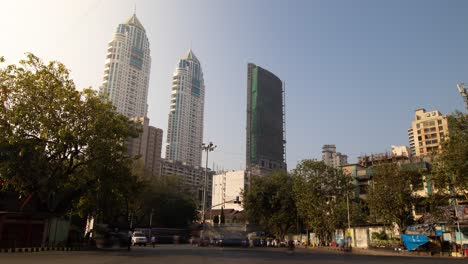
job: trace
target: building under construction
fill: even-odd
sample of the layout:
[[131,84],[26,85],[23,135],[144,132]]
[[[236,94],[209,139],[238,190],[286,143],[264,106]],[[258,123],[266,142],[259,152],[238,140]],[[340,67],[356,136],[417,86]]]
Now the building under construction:
[[465,104],[466,111],[468,112],[468,92],[466,87],[464,83],[459,83],[461,84],[457,84],[458,91],[459,91],[464,100]]
[[286,170],[285,131],[284,85],[282,81],[274,74],[252,63],[248,63],[247,98],[247,115],[246,148],[246,165],[247,173],[254,175],[267,175],[275,170]]

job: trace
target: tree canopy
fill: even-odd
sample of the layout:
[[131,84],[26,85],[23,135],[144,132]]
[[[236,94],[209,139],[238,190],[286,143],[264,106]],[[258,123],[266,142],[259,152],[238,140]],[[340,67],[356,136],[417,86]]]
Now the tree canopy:
[[442,144],[442,149],[440,154],[436,158],[434,164],[434,181],[436,186],[436,190],[441,194],[451,195],[452,193],[459,196],[465,200],[468,200],[468,115],[460,112],[457,112],[448,116],[449,133],[448,137]]
[[412,207],[417,202],[417,198],[414,192],[414,187],[418,185],[422,182],[422,175],[419,170],[407,169],[402,168],[398,163],[383,163],[372,167],[372,182],[369,188],[369,193],[367,199],[371,218],[374,222],[389,225],[397,222],[400,231],[404,231],[408,225],[413,222]]
[[252,223],[257,224],[277,237],[282,239],[292,227],[296,226],[297,217],[294,196],[292,191],[293,181],[292,177],[285,172],[281,171],[275,171],[272,175],[261,177],[252,177],[250,185],[243,194],[244,210],[247,219]]
[[[132,180],[129,166],[131,161],[126,157],[125,142],[129,137],[136,136],[137,132],[126,117],[117,113],[112,105],[91,89],[77,90],[69,72],[63,64],[55,61],[45,63],[33,54],[27,54],[25,60],[21,60],[19,65],[9,65],[0,69],[0,90],[2,103],[0,109],[0,177],[4,183],[3,189],[16,191],[22,197],[31,196],[40,201],[43,210],[54,213],[65,213],[75,205],[86,211],[106,210],[113,200],[127,191],[127,183]],[[102,199],[109,199],[105,204]]]
[[190,193],[188,187],[184,185],[183,181],[180,177],[174,176],[164,176],[154,178],[150,180],[142,182],[138,189],[134,194],[135,198],[129,209],[134,216],[135,225],[149,226],[150,215],[153,214],[152,221],[152,226],[158,227],[177,228],[187,227],[197,218],[196,203]]
[[351,182],[351,177],[343,174],[340,169],[335,168],[328,166],[322,161],[308,160],[302,160],[292,172],[294,179],[294,192],[298,213],[306,226],[315,232],[322,241],[330,240],[333,233],[336,229],[345,228],[347,223],[347,210],[346,197],[352,189]]

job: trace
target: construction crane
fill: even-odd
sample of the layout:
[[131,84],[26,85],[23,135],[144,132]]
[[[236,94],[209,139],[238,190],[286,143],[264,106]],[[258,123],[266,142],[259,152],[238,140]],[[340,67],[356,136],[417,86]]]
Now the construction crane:
[[468,111],[468,93],[467,88],[466,88],[464,83],[461,83],[457,84],[457,87],[459,91],[465,102],[465,106],[467,111]]

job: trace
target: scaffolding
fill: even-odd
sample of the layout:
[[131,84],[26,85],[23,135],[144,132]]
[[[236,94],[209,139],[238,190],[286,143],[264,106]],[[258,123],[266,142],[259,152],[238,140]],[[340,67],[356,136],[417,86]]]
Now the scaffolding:
[[282,94],[283,96],[282,111],[283,119],[282,117],[283,133],[283,161],[285,166],[285,170],[287,170],[286,166],[287,162],[286,158],[286,109],[285,90],[285,83],[283,80]]

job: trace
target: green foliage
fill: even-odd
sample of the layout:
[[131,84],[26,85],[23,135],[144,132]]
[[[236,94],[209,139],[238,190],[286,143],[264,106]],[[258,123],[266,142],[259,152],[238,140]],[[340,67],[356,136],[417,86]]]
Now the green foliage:
[[197,215],[196,204],[188,189],[184,187],[182,179],[175,176],[163,176],[141,183],[137,190],[133,193],[135,202],[129,205],[129,210],[133,213],[134,217],[135,225],[148,226],[151,212],[153,212],[152,226],[172,228],[179,228],[186,227],[194,221]]
[[388,240],[389,238],[387,234],[383,229],[381,232],[373,232],[371,235],[372,240]]
[[219,224],[220,222],[219,216],[217,215],[215,215],[213,219],[213,223],[215,224]]
[[416,182],[421,180],[421,172],[417,170],[409,170],[401,169],[399,165],[395,163],[388,163],[373,166],[372,182],[367,199],[371,217],[375,222],[390,226],[392,223],[397,223],[401,231],[404,231],[407,226],[413,222],[412,213],[412,207],[415,203],[417,198],[413,193],[412,187]]
[[247,218],[250,222],[258,224],[263,228],[280,238],[284,238],[287,233],[296,223],[296,210],[293,192],[292,193],[293,179],[286,172],[276,171],[271,175],[263,177],[252,177],[250,187],[243,193],[244,211]]
[[347,226],[347,208],[346,197],[352,189],[351,178],[343,174],[341,170],[330,167],[321,162],[313,160],[302,160],[293,171],[294,183],[293,189],[299,216],[302,218],[306,226],[314,231],[322,241],[330,240],[331,236],[335,229],[344,228]]
[[132,178],[129,169],[130,161],[125,156],[125,141],[128,137],[136,136],[136,131],[130,124],[127,118],[117,113],[111,104],[102,99],[92,90],[77,91],[66,67],[58,62],[45,63],[32,54],[27,54],[26,59],[21,61],[19,65],[10,65],[0,69],[0,92],[2,103],[0,109],[0,178],[6,183],[4,188],[16,191],[22,198],[32,194],[40,203],[46,211],[62,214],[72,209],[73,205],[82,213],[112,214],[125,204],[119,204],[131,184]]
[[468,200],[468,115],[460,112],[456,112],[448,116],[449,136],[442,144],[442,151],[435,159],[433,172],[435,173],[433,178],[436,186],[436,190],[441,194],[450,195],[454,194],[460,196],[465,200]]
[[350,200],[350,217],[351,225],[354,226],[360,226],[367,225],[369,222],[369,209],[365,200],[358,199],[357,201],[353,200]]

